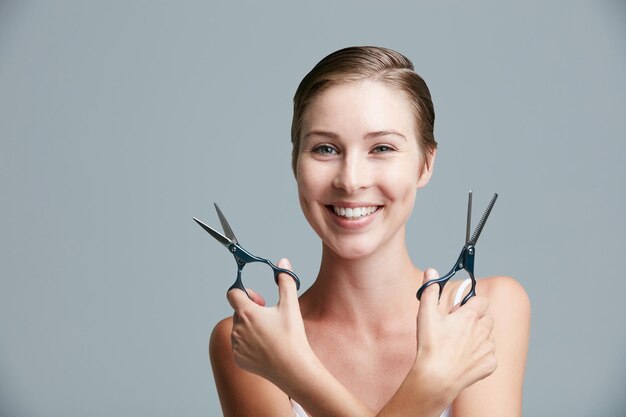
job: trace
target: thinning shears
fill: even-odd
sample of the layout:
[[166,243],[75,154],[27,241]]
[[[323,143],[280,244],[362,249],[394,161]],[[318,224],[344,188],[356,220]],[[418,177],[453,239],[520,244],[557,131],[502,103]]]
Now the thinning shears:
[[195,217],[193,219],[206,231],[229,250],[236,260],[238,270],[236,279],[233,285],[228,289],[239,289],[245,292],[248,297],[251,298],[243,284],[242,279],[242,271],[246,264],[256,262],[266,263],[273,271],[275,281],[278,282],[278,274],[285,273],[291,276],[294,280],[298,290],[300,287],[300,281],[296,274],[289,270],[278,267],[268,260],[251,254],[240,245],[233,231],[219,207],[214,203],[225,236],[218,232]]
[[497,192],[494,194],[470,239],[471,216],[472,206],[472,191],[470,191],[468,198],[468,205],[465,243],[455,264],[451,270],[444,276],[428,281],[421,286],[417,293],[417,298],[420,299],[423,292],[427,287],[436,283],[439,284],[439,296],[441,296],[444,287],[451,277],[455,275],[457,271],[463,269],[467,272],[471,279],[471,288],[467,295],[461,301],[462,306],[472,297],[476,295],[475,289],[476,285],[476,281],[474,275],[474,270],[475,246],[490,213],[498,196]]

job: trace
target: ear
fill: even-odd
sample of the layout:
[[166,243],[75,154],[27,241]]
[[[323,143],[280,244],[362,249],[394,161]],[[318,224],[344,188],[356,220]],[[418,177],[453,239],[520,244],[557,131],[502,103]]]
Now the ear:
[[417,188],[419,189],[425,186],[429,181],[432,175],[435,161],[436,154],[437,150],[435,149],[430,153],[426,152],[425,158],[421,167],[420,167],[418,180],[417,184]]

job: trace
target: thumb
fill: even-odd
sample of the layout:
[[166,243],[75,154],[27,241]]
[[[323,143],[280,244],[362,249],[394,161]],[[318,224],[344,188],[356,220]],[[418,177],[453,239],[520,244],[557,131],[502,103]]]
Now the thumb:
[[[293,278],[289,274],[285,273],[280,273],[278,276],[279,298],[278,305],[285,304],[289,305],[294,301],[292,300],[297,300],[297,291],[296,284]],[[284,269],[291,271],[291,265],[288,259],[283,258],[278,261],[277,266]]]
[[227,293],[227,299],[232,308],[236,311],[240,310],[244,306],[250,303],[254,303],[243,290],[236,288],[232,288]]
[[[422,291],[418,313],[418,317],[425,312],[432,311],[436,311],[438,306],[439,300],[439,285],[436,283],[432,283]],[[429,268],[424,272],[423,285],[429,281],[438,278],[439,276],[438,272],[434,268]]]

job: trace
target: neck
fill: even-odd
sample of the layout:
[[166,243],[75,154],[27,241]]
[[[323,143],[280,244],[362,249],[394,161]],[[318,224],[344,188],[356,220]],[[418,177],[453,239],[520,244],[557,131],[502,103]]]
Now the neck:
[[319,274],[314,284],[308,292],[306,314],[320,320],[331,320],[370,333],[380,332],[389,328],[389,323],[396,323],[401,326],[405,325],[398,316],[398,312],[408,311],[414,320],[418,303],[415,294],[422,279],[422,272],[413,265],[407,251],[403,234],[399,234],[395,242],[392,241],[372,254],[356,259],[348,259],[340,257],[327,246],[323,246],[322,259]]

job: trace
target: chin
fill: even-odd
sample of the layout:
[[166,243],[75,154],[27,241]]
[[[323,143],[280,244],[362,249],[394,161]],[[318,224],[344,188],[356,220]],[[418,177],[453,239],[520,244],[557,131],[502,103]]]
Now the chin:
[[342,242],[325,243],[329,250],[339,257],[348,260],[356,260],[364,258],[370,255],[376,251],[376,245],[373,245],[372,242],[348,242],[344,241]]

